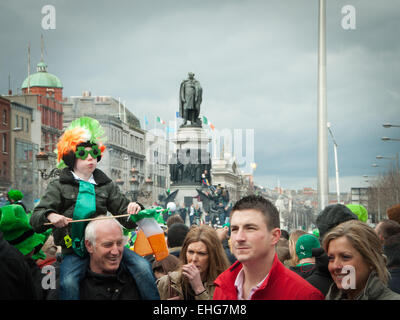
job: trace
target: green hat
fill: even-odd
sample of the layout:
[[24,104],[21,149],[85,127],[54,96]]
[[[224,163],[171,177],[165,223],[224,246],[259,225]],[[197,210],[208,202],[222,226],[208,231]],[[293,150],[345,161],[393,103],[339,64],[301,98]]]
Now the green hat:
[[21,191],[16,189],[14,190],[15,189],[10,189],[10,191],[8,193],[8,197],[12,200],[17,201],[22,200],[24,196],[22,192]]
[[[51,228],[47,230],[44,232],[40,234],[45,236],[45,237],[42,245],[38,246],[35,251],[35,253],[32,257],[33,260],[44,259],[42,260],[46,259],[46,255],[42,250],[43,245],[45,244],[49,237],[52,233],[53,229]],[[30,220],[32,215],[31,211],[30,213],[27,213],[27,215],[30,222]],[[36,252],[37,250],[37,254]]]
[[296,253],[299,259],[299,260],[312,257],[312,249],[315,248],[320,248],[320,244],[318,240],[314,235],[309,234],[305,234],[300,237],[299,238],[296,243]]
[[363,222],[366,222],[368,218],[368,212],[366,208],[362,205],[358,204],[347,204],[346,207],[348,207],[351,211],[357,215],[359,220]]
[[312,232],[318,239],[320,236],[320,234],[318,228],[316,228],[312,230]]
[[30,225],[28,217],[21,205],[7,205],[0,208],[0,229],[3,233],[4,239],[20,251],[25,256],[35,249],[34,255],[38,252],[45,242],[46,236],[41,234],[35,233]]

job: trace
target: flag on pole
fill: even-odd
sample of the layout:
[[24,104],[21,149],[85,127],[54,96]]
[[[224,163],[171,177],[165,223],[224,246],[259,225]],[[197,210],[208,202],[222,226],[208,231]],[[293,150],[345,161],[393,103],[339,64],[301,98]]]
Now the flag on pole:
[[147,118],[145,114],[144,117],[144,121],[147,126],[149,123]]
[[204,115],[203,117],[203,123],[206,125],[208,125],[208,120]]
[[176,118],[180,118],[180,114],[178,110],[176,113]]
[[212,130],[216,129],[215,128],[215,127],[210,121],[209,125]]
[[159,117],[157,115],[157,122],[158,122],[164,125],[166,122]]

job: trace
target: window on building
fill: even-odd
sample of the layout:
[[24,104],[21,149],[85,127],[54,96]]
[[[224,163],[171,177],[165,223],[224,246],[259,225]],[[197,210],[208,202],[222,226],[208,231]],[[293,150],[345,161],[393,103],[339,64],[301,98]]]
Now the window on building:
[[26,119],[26,132],[29,133],[29,119],[30,118]]
[[3,110],[3,114],[2,118],[3,124],[7,124],[7,110]]
[[3,133],[2,142],[2,152],[6,153],[7,151],[7,134],[5,133]]
[[16,122],[15,127],[17,127],[18,129],[19,125],[19,116],[17,115],[16,114],[15,119]]

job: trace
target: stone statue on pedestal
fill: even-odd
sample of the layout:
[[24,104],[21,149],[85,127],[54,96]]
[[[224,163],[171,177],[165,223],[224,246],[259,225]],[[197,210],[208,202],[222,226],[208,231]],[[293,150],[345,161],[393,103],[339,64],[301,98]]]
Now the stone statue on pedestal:
[[179,105],[179,112],[184,121],[181,127],[187,126],[187,121],[190,121],[192,126],[201,126],[201,121],[199,117],[200,111],[200,105],[202,101],[202,89],[200,85],[199,81],[194,78],[194,73],[190,72],[188,74],[188,79],[182,81],[180,86]]

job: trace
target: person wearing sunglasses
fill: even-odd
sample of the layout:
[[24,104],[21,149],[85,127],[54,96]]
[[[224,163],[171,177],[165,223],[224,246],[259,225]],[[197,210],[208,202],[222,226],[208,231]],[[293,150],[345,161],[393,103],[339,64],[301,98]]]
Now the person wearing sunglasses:
[[[31,222],[33,229],[43,232],[52,226],[55,245],[61,246],[62,260],[60,268],[60,277],[59,298],[63,300],[79,300],[79,285],[88,270],[88,255],[84,243],[84,234],[87,222],[72,222],[78,220],[92,218],[109,213],[113,215],[136,214],[144,208],[141,204],[129,201],[116,184],[102,171],[97,166],[106,148],[103,144],[104,136],[104,131],[97,120],[87,117],[83,117],[73,121],[60,138],[57,145],[58,168],[62,169],[58,178],[51,181],[32,214]],[[125,250],[122,258],[127,266],[131,266],[130,271],[140,274],[147,279],[136,279],[139,292],[143,291],[141,285],[155,282],[153,286],[146,289],[151,294],[146,294],[146,298],[159,299],[154,277],[150,264],[131,250]],[[126,229],[136,229],[136,224],[124,217],[117,219]],[[50,221],[51,225],[44,225]]]

